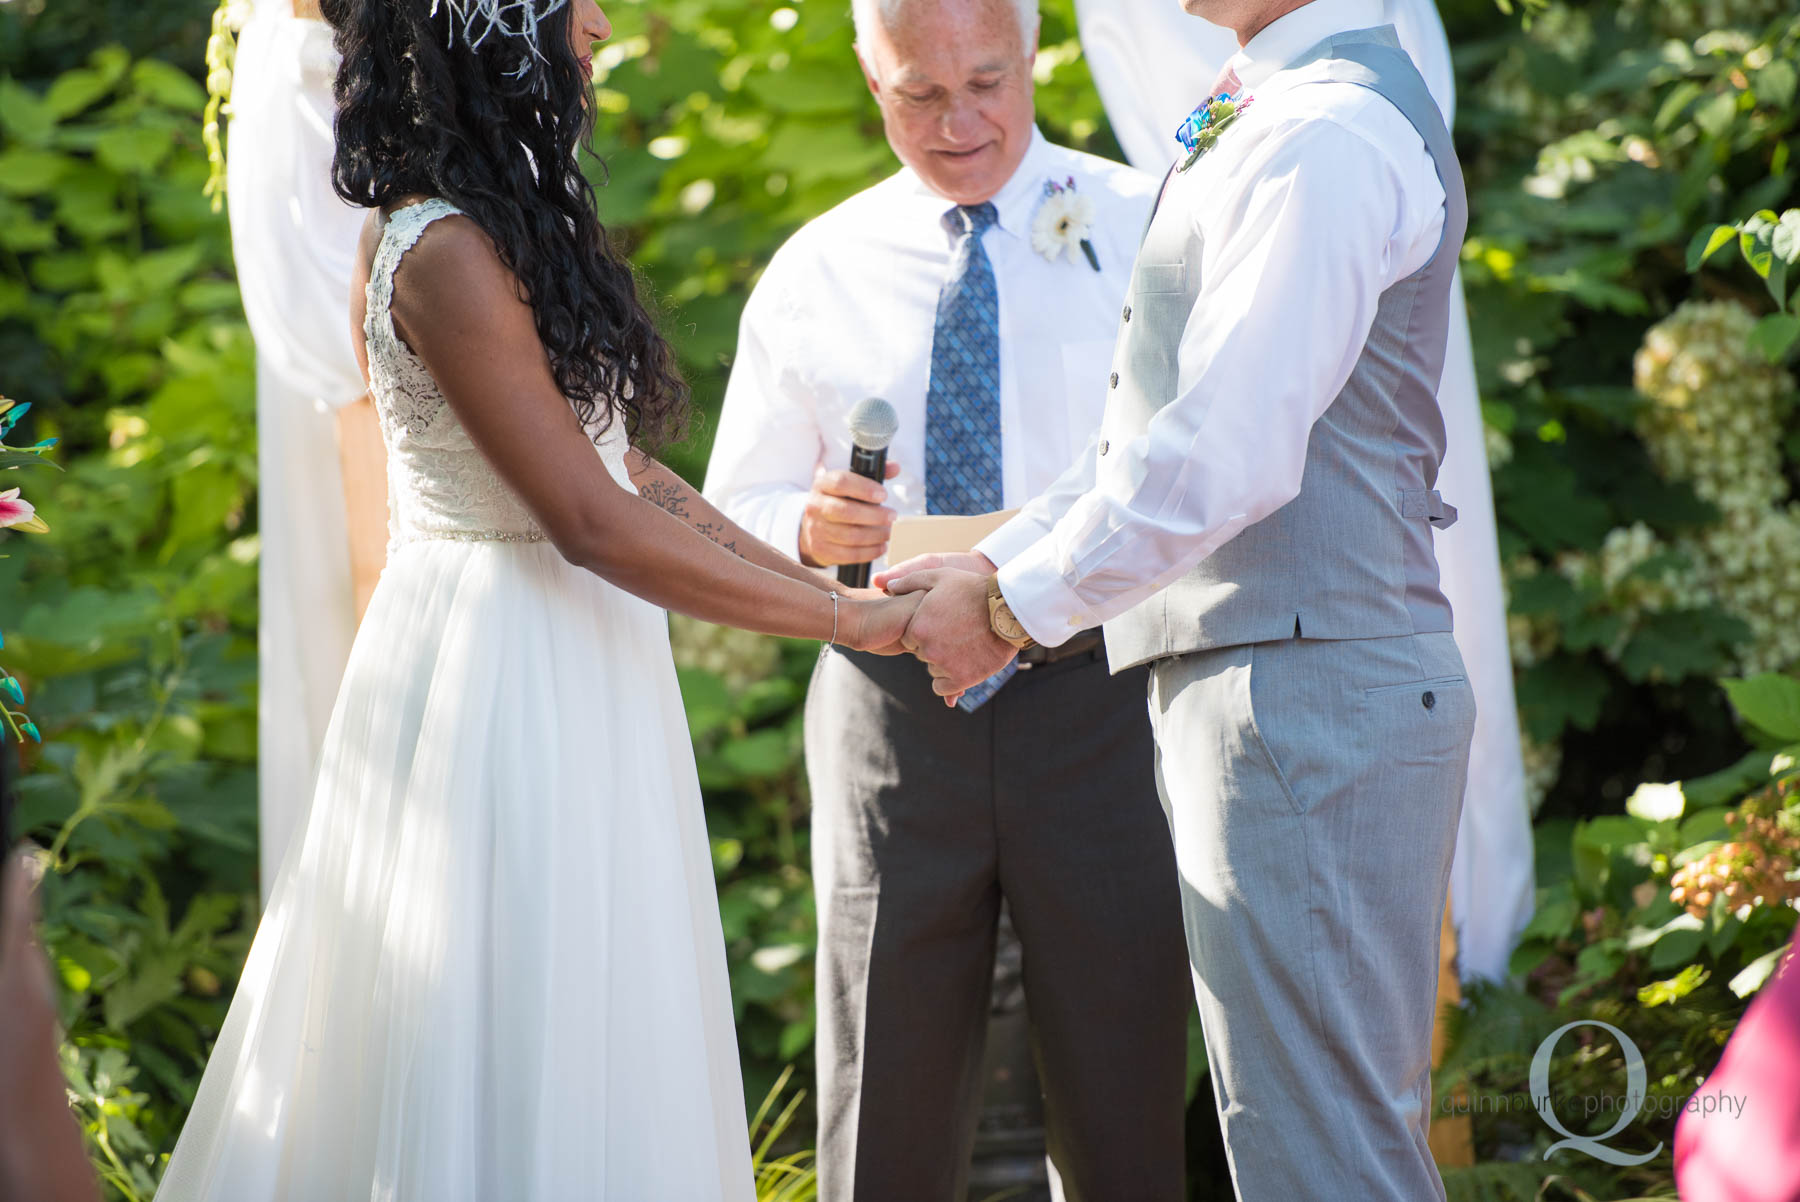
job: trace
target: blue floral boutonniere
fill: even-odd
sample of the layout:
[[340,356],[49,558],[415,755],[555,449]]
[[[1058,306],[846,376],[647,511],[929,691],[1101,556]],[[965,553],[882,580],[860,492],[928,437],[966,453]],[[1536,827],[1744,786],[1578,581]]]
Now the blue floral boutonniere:
[[1183,122],[1177,131],[1176,138],[1188,152],[1186,160],[1177,168],[1178,172],[1186,172],[1208,150],[1215,144],[1220,136],[1254,101],[1254,96],[1244,95],[1239,98],[1228,92],[1223,92],[1198,106]]
[[1090,236],[1095,215],[1093,203],[1078,193],[1074,177],[1069,177],[1064,182],[1046,181],[1043,198],[1033,223],[1032,244],[1038,253],[1052,262],[1065,256],[1073,263],[1078,253],[1084,256],[1094,271],[1099,272],[1101,267]]

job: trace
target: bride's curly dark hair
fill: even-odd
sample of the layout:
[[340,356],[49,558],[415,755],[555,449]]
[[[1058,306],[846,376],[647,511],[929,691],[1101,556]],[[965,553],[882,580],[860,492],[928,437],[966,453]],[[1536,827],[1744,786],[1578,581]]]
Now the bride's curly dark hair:
[[321,0],[342,61],[335,82],[337,114],[333,183],[338,194],[354,206],[380,207],[410,194],[441,196],[460,208],[489,236],[529,302],[557,383],[590,433],[597,434],[621,415],[633,441],[654,449],[684,434],[690,395],[670,349],[639,297],[633,272],[598,220],[595,191],[578,164],[593,130],[592,90],[568,37],[573,5],[566,2],[542,24],[536,55],[524,38],[494,31],[473,49],[453,28],[452,5],[436,0]]

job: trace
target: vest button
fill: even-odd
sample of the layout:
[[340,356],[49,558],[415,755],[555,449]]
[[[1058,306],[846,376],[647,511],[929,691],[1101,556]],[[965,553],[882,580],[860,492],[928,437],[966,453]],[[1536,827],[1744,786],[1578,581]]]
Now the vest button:
[[1132,309],[1128,304],[1123,311],[1123,320],[1127,323],[1131,322],[1132,314]]
[[1117,389],[1120,382],[1120,377],[1118,373],[1115,372],[1110,375],[1110,388]]
[[1108,455],[1110,448],[1110,441],[1103,439],[1098,443],[1098,455],[1103,456]]
[[1423,693],[1421,700],[1424,708],[1431,711],[1435,706],[1436,702],[1435,693],[1431,691],[1427,691]]

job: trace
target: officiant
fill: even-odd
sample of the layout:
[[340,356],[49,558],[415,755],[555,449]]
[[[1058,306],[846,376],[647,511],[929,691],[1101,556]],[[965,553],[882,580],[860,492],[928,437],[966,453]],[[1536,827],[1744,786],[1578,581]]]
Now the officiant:
[[[806,734],[817,906],[821,1197],[948,1202],[964,1193],[975,1132],[996,938],[1003,899],[1023,949],[1023,982],[1043,1089],[1049,1152],[1067,1198],[1182,1198],[1187,971],[1171,840],[1155,789],[1144,669],[1110,677],[1098,630],[1052,651],[1022,655],[1016,672],[946,709],[921,662],[831,649],[820,661],[807,699]],[[705,493],[744,527],[815,568],[882,560],[897,516],[982,514],[1022,505],[1071,465],[1099,422],[1130,269],[1157,183],[1151,176],[1049,143],[1035,128],[1031,71],[1038,35],[1036,0],[859,0],[854,9],[859,57],[902,170],[806,225],[778,252],[748,300]],[[900,415],[885,484],[849,475],[849,411],[868,397],[886,398]]]

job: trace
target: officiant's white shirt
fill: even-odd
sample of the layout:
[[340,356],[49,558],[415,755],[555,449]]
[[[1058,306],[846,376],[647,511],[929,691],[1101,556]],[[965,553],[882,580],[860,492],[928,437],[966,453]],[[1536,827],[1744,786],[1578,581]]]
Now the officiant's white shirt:
[[[949,274],[952,243],[940,220],[952,206],[908,168],[804,225],[775,255],[745,306],[734,363],[710,462],[704,494],[736,522],[796,559],[798,531],[816,468],[847,468],[851,449],[847,415],[864,398],[883,397],[896,408],[900,426],[888,457],[903,470],[889,485],[889,502],[901,515],[925,513],[926,400],[938,296]],[[1031,144],[1015,175],[993,199],[1000,222],[982,239],[995,273],[999,299],[1000,391],[1004,505],[1015,508],[1049,487],[1072,463],[1100,422],[1123,298],[1158,181],[1131,168],[1052,144],[1034,129]],[[1032,229],[1049,183],[1071,180],[1095,208],[1091,239],[1101,268],[1097,273],[1081,253],[1051,261],[1033,248]]]
[[1179,346],[1179,397],[1156,416],[1145,436],[1100,456],[1090,446],[1073,469],[980,547],[997,564],[1008,603],[1031,635],[1048,646],[1117,616],[1174,581],[1244,528],[1298,496],[1311,427],[1341,392],[1364,346],[1382,292],[1426,264],[1442,238],[1445,192],[1421,137],[1394,106],[1367,88],[1322,80],[1319,68],[1282,69],[1331,34],[1382,24],[1380,0],[1316,0],[1265,27],[1229,62],[1254,102],[1190,171],[1172,177],[1164,203],[1187,215],[1202,239],[1201,290]]

